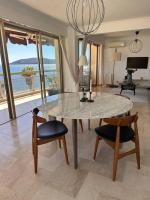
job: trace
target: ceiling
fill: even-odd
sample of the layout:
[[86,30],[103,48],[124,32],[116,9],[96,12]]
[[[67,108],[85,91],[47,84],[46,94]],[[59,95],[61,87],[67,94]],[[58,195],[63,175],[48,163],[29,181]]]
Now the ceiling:
[[[129,37],[135,37],[135,33],[136,29],[135,31],[124,31],[111,33],[101,34],[96,34],[99,35],[104,38],[111,38],[114,39],[112,38],[116,39],[114,38]],[[140,30],[139,35],[139,37],[142,36],[150,35],[150,29],[143,29],[145,30]]]
[[[131,18],[142,17],[146,16],[150,16],[150,0],[103,0],[105,5],[106,14],[105,17],[105,21],[119,20]],[[68,1],[69,0],[14,0],[20,2],[43,13],[53,17],[64,22],[67,22],[66,14],[65,9],[66,11],[66,5]]]

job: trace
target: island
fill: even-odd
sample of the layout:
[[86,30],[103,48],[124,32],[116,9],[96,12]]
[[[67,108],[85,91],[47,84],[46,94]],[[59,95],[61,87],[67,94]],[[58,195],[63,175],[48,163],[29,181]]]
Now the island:
[[[22,64],[28,65],[33,64],[38,64],[38,59],[36,58],[28,58],[24,59],[21,59],[14,61],[11,63],[9,63],[15,65]],[[56,60],[54,59],[43,58],[43,63],[46,64],[55,64],[56,62]]]

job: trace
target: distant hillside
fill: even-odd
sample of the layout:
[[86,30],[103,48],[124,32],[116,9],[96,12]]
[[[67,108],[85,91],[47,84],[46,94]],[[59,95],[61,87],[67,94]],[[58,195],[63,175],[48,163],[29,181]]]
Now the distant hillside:
[[[38,62],[37,58],[26,58],[28,59],[23,59],[17,60],[11,63],[12,64],[16,65],[21,64],[29,65],[32,64],[38,64]],[[55,64],[56,60],[55,62],[55,59],[52,59],[44,58],[43,60],[44,64]]]

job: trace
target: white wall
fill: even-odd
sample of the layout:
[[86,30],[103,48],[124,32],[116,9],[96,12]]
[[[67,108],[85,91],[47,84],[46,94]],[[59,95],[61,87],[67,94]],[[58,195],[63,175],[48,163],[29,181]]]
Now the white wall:
[[[114,51],[114,49],[110,48],[108,48],[108,43],[112,41],[124,41],[126,44],[126,46],[122,48],[118,48],[118,51],[121,52],[122,56],[121,61],[116,62],[115,73],[115,82],[122,82],[126,74],[126,71],[127,57],[150,57],[150,35],[141,35],[140,38],[142,40],[143,44],[143,48],[141,52],[134,54],[136,53],[131,53],[128,47],[129,43],[132,39],[132,35],[131,37],[118,38],[112,39],[111,38],[106,40],[105,42],[104,55],[104,76],[105,84],[106,84],[110,83],[111,79],[111,75],[113,66],[113,62],[112,55]],[[148,69],[140,69],[133,74],[133,79],[139,79],[144,78],[142,79],[150,80],[150,59],[149,62]]]
[[31,8],[23,3],[12,0],[0,0],[0,18],[5,18],[10,20],[16,22],[26,25],[30,26],[37,29],[52,33],[52,34],[61,35],[67,35],[67,28],[66,24],[59,21],[36,10]]

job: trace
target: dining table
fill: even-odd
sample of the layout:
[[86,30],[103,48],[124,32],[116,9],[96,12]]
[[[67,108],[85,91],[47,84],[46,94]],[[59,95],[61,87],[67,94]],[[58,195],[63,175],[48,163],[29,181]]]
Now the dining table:
[[131,110],[133,106],[133,102],[129,99],[125,98],[125,97],[109,93],[101,92],[93,92],[92,94],[92,98],[93,102],[81,102],[80,100],[82,97],[82,93],[78,92],[74,92],[76,93],[63,93],[47,97],[43,99],[42,104],[38,106],[39,109],[42,113],[44,117],[52,120],[57,118],[70,119],[72,123],[72,134],[73,146],[74,164],[74,168],[77,169],[78,167],[78,136],[77,121],[78,119],[87,120],[101,119],[115,117],[123,114],[126,113]]

